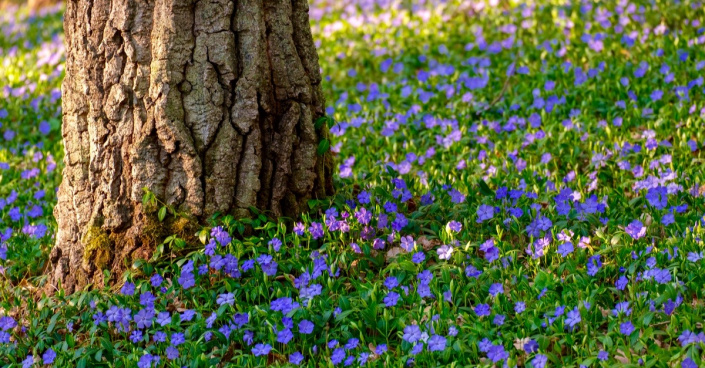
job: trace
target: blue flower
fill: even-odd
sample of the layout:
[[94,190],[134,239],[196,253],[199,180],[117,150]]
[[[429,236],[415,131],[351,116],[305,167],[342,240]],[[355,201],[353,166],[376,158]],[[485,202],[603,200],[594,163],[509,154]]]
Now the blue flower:
[[343,348],[338,348],[333,351],[333,352],[331,356],[331,361],[334,365],[338,365],[339,364],[345,360],[346,354]]
[[534,368],[545,368],[548,360],[547,356],[540,354],[538,354],[532,359],[531,364],[532,364]]
[[504,292],[503,285],[500,283],[495,283],[491,285],[489,289],[489,294],[494,297]]
[[581,322],[581,316],[578,307],[575,307],[574,309],[568,312],[566,318],[565,322],[567,328],[573,329],[577,324]]
[[162,327],[167,325],[171,323],[171,317],[169,313],[170,312],[165,311],[158,314],[156,322],[162,326]]
[[221,294],[218,296],[216,301],[218,305],[229,304],[229,305],[233,305],[235,300],[234,295],[233,293],[223,293],[225,294]]
[[500,345],[493,345],[489,350],[487,353],[487,356],[492,362],[497,363],[508,358],[509,358],[509,353],[505,351],[504,346]]
[[433,352],[434,351],[441,351],[445,350],[446,346],[446,338],[442,336],[438,335],[432,335],[428,342],[429,351]]
[[635,329],[635,328],[631,321],[627,321],[625,322],[620,324],[620,333],[624,334],[625,335],[630,335]]
[[268,344],[257,343],[254,347],[253,346],[252,353],[256,356],[263,356],[268,355],[272,348],[272,346]]
[[486,304],[478,304],[474,309],[474,311],[478,317],[481,317],[490,315],[490,306]]
[[135,284],[130,282],[124,282],[126,283],[122,286],[121,291],[122,294],[127,296],[131,296],[134,294],[135,290]]
[[403,330],[403,334],[402,338],[403,340],[413,344],[421,339],[421,331],[418,325],[407,325]]
[[179,351],[176,347],[172,346],[170,346],[166,348],[166,355],[167,359],[172,360],[177,359],[179,356]]
[[574,247],[572,243],[571,242],[567,242],[558,246],[557,252],[563,257],[567,257],[566,256],[574,251]]
[[311,334],[314,328],[314,324],[311,322],[307,320],[303,320],[301,321],[300,321],[298,326],[299,328],[299,332],[303,334]]
[[299,352],[298,351],[289,355],[289,363],[296,365],[300,365],[303,361],[304,360],[304,356]]
[[288,343],[292,338],[293,340],[293,334],[290,329],[287,328],[282,330],[277,333],[277,342],[284,344],[288,344]]
[[538,351],[539,347],[538,342],[532,339],[530,340],[524,344],[523,349],[528,354]]
[[386,307],[391,307],[395,306],[398,302],[399,298],[399,294],[393,291],[391,291],[384,297],[383,301]]
[[477,212],[476,212],[478,217],[477,222],[477,223],[481,223],[494,217],[494,208],[495,207],[483,204],[478,207]]
[[681,366],[683,368],[698,368],[697,364],[691,359],[692,358],[687,357],[682,361]]
[[44,352],[42,356],[42,360],[44,365],[48,365],[53,363],[57,355],[53,349],[49,348]]

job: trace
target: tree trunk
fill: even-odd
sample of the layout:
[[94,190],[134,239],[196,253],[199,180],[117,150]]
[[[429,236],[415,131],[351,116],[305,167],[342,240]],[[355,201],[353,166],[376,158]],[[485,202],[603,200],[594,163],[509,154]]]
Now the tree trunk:
[[324,114],[320,69],[309,23],[307,0],[68,0],[64,23],[67,55],[63,94],[63,138],[65,147],[64,170],[55,212],[59,227],[47,270],[50,288],[60,283],[70,293],[91,283],[102,285],[104,268],[117,274],[134,259],[148,257],[154,247],[147,240],[155,231],[154,214],[140,204],[146,187],[162,201],[200,221],[217,212],[247,217],[250,205],[278,215],[296,216],[310,198],[321,198],[333,193],[331,153],[318,154],[319,141],[327,138],[327,127],[316,128],[314,122]]

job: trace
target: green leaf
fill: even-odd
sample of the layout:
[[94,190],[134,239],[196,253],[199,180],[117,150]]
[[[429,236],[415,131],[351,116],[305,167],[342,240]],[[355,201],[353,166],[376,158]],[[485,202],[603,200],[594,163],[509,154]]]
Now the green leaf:
[[206,244],[207,240],[208,233],[207,229],[203,229],[198,233],[198,237],[202,244]]
[[317,153],[320,156],[324,155],[328,151],[330,147],[330,143],[329,140],[325,139],[324,139],[322,140],[321,140],[318,146]]
[[161,223],[165,218],[167,211],[167,210],[166,206],[162,206],[164,207],[161,207],[158,214],[158,218]]
[[77,368],[85,368],[87,367],[88,359],[85,355],[84,357],[80,359],[77,365]]
[[480,179],[479,181],[478,179],[478,185],[481,193],[486,196],[490,196],[494,197],[495,195],[494,191],[492,191],[484,180]]
[[47,333],[51,333],[55,327],[57,320],[59,316],[59,313],[57,313],[52,316],[52,317],[46,331]]
[[315,120],[314,126],[315,130],[320,130],[329,120],[333,120],[328,117],[324,116],[322,116]]
[[174,241],[174,246],[178,249],[183,249],[186,245],[186,241],[180,238],[176,238]]

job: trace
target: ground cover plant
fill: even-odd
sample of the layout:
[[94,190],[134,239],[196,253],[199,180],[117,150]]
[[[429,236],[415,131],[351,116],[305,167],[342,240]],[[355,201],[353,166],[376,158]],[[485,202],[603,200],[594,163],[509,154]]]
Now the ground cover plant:
[[[328,118],[316,123],[329,125],[333,136],[318,148],[335,152],[337,163],[336,196],[311,203],[300,219],[273,219],[255,211],[251,220],[216,215],[197,234],[177,233],[159,242],[151,259],[135,262],[116,284],[67,295],[39,296],[56,225],[51,214],[62,169],[60,86],[63,56],[60,7],[34,12],[19,7],[0,15],[1,82],[0,125],[0,366],[108,367],[407,366],[605,367],[610,366],[703,367],[705,282],[703,245],[705,113],[705,15],[700,1],[517,2],[489,1],[317,1],[311,2],[311,21],[324,75]],[[182,217],[147,191],[144,198],[160,222]]]

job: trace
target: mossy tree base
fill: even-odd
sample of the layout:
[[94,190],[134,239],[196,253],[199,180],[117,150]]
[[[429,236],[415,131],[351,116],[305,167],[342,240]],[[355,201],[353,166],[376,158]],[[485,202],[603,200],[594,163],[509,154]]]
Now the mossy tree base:
[[314,124],[325,113],[318,59],[310,30],[307,0],[159,0],[152,2],[89,0],[68,0],[64,20],[67,57],[62,101],[65,166],[55,213],[59,228],[47,271],[50,288],[60,283],[69,292],[102,281],[102,270],[107,269],[115,276],[135,258],[147,258],[155,247],[150,239],[161,233],[141,204],[144,187],[156,195],[159,200],[180,212],[191,214],[198,223],[216,212],[247,216],[250,206],[269,211],[274,215],[295,216],[305,209],[307,199],[324,197],[332,194],[332,161],[329,152],[319,156],[318,147],[328,136],[327,127]]

